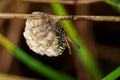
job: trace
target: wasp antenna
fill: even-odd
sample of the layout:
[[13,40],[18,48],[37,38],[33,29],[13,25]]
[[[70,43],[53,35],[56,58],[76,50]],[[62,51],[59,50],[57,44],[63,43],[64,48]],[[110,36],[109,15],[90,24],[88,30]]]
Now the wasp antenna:
[[66,35],[67,40],[73,44],[74,45],[78,47],[79,48],[81,47],[73,40],[67,36]]

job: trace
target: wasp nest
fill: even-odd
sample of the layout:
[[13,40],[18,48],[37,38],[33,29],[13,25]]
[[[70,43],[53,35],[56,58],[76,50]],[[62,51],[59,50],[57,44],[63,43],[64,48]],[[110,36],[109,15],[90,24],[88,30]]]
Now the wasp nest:
[[[30,49],[37,53],[41,55],[46,55],[50,57],[52,56],[56,56],[61,55],[63,51],[65,48],[66,44],[63,38],[66,35],[61,33],[61,29],[57,29],[56,22],[57,24],[57,21],[48,19],[33,19],[29,18],[28,20],[27,18],[25,30],[23,34],[26,40],[26,42]],[[34,12],[31,14],[36,15],[41,15],[41,16],[45,14],[41,12]],[[62,32],[64,32],[63,29]]]

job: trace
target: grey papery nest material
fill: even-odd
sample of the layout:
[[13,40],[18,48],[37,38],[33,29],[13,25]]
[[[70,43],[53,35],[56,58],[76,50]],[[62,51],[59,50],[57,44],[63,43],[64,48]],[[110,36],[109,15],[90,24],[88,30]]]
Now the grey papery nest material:
[[[61,33],[57,32],[57,25],[56,27],[57,21],[48,19],[47,18],[45,19],[35,19],[29,18],[31,19],[27,19],[24,33],[23,34],[26,40],[26,42],[30,49],[37,53],[41,55],[46,55],[50,57],[54,56],[58,56],[61,55],[65,48],[65,47],[66,46],[64,40],[62,40],[60,39],[63,39],[64,35],[60,36]],[[38,15],[44,15],[44,13],[40,12],[34,12],[31,14]],[[64,43],[63,45],[61,45],[60,41],[62,41],[62,43]],[[64,47],[60,47],[63,46],[64,45]]]

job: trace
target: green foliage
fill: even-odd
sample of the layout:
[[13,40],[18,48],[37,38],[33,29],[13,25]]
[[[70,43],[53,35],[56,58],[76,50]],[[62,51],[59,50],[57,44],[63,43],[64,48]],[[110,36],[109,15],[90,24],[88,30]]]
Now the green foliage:
[[25,64],[32,69],[39,73],[44,75],[45,76],[49,79],[54,80],[75,80],[73,78],[66,76],[62,74],[47,66],[41,62],[35,59],[20,49],[10,42],[0,34],[0,44],[2,45],[7,49],[19,60]]
[[[73,25],[71,21],[62,21],[61,23],[67,33],[69,37],[77,43],[80,47],[80,48],[75,47],[77,46],[73,46],[73,47],[78,54],[77,54],[79,57],[83,62],[83,63],[87,70],[89,70],[93,76],[95,80],[100,80],[102,78],[102,74],[101,71],[98,66],[94,59],[92,57],[90,52],[86,46],[85,45],[81,38],[80,38]],[[51,6],[56,14],[59,15],[67,15],[67,13],[63,5],[62,5],[58,3],[51,3]]]
[[120,13],[120,0],[105,0],[103,1],[109,4],[109,5],[113,6],[113,7],[116,11]]
[[120,67],[117,68],[106,76],[101,80],[116,80],[119,76],[120,78]]

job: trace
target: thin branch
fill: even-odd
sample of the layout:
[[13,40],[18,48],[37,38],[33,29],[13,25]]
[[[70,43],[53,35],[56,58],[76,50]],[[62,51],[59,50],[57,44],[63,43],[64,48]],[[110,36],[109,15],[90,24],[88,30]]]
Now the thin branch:
[[118,16],[91,16],[77,15],[63,16],[52,15],[45,13],[43,14],[45,15],[41,15],[29,14],[23,14],[9,13],[0,13],[0,18],[5,19],[25,19],[30,18],[34,19],[32,18],[37,19],[47,19],[60,21],[65,20],[82,20],[97,21],[105,21],[116,22],[120,22],[120,17]]
[[[57,1],[54,0],[46,0],[48,1],[44,0],[20,0],[26,2],[39,3],[53,3]],[[77,0],[77,4],[88,4],[98,2],[102,2],[104,0]],[[74,0],[57,0],[58,3],[67,4],[74,4],[75,3]]]

